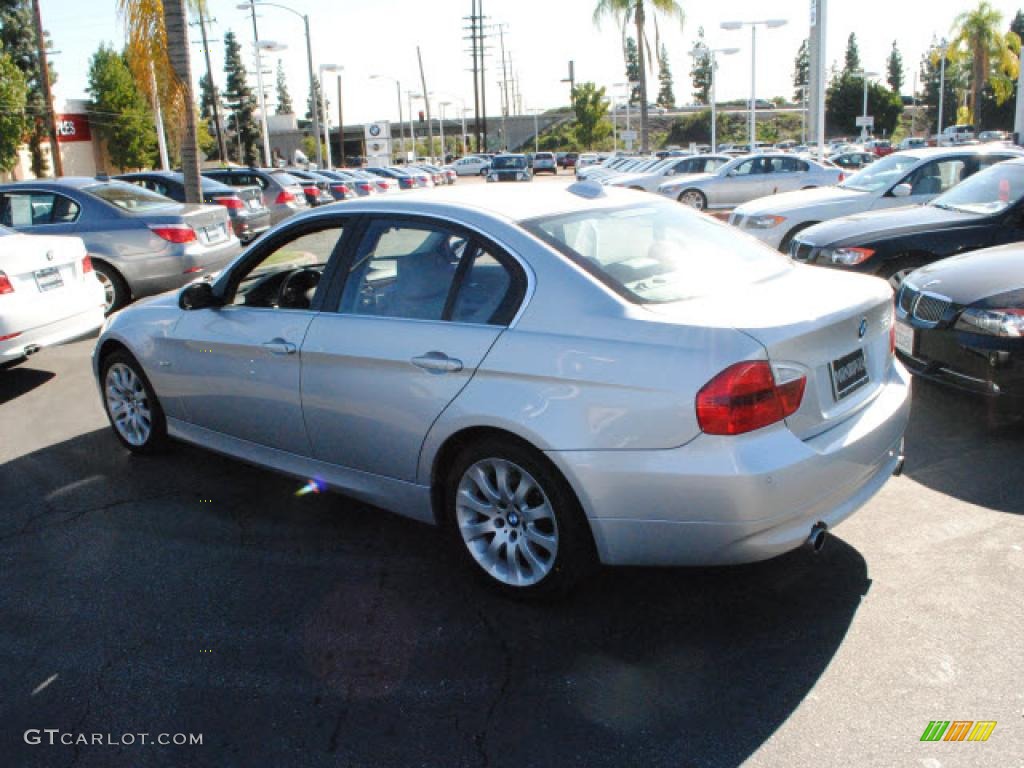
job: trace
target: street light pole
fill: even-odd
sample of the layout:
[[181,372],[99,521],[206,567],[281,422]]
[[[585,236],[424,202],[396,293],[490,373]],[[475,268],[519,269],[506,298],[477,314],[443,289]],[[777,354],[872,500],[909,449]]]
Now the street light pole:
[[750,26],[752,33],[751,62],[751,93],[750,104],[749,135],[750,151],[754,151],[756,146],[756,30],[758,26],[764,26],[768,29],[778,28],[787,24],[787,20],[775,19],[748,21],[736,21],[722,22],[720,26],[725,30],[738,30],[745,26]]
[[255,0],[249,0],[248,4],[239,5],[238,9],[247,9],[251,12],[257,73],[258,100],[261,116],[261,129],[263,144],[264,166],[271,167],[270,143],[265,100],[260,43],[256,18]]
[[717,152],[717,108],[716,104],[717,62],[717,54],[732,55],[739,52],[739,48],[725,48],[711,49],[704,47],[694,48],[690,53],[695,57],[702,56],[708,59],[711,67],[710,96],[711,118],[711,153]]
[[[332,156],[329,133],[329,118],[326,106],[324,79],[324,72],[332,72],[337,74],[338,78],[339,102],[341,95],[341,77],[340,73],[345,67],[335,64],[321,64],[318,69],[319,74],[320,92],[321,97],[317,106],[323,111],[324,117],[324,140],[326,147],[326,159],[328,168],[333,167]],[[343,158],[344,156],[344,147],[343,126],[340,131],[341,147],[341,152]],[[339,103],[339,123],[341,119],[341,104]]]

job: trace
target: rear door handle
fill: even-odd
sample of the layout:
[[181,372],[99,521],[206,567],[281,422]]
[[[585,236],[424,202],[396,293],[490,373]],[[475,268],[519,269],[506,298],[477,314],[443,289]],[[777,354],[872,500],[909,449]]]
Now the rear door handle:
[[411,362],[416,366],[427,371],[435,373],[440,373],[457,372],[463,370],[463,365],[462,361],[448,356],[440,352],[433,351],[421,356],[413,358]]
[[296,345],[279,338],[263,343],[263,348],[275,355],[289,355],[294,354],[297,350]]

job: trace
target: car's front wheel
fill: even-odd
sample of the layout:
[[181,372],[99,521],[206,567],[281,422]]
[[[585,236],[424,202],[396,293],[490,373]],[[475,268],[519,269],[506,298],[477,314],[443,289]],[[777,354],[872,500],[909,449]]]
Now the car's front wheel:
[[530,597],[565,593],[586,573],[595,560],[590,533],[582,511],[569,485],[557,470],[532,449],[511,441],[488,439],[465,448],[452,464],[446,483],[446,520],[457,547],[471,567],[493,586],[511,595]]
[[700,190],[686,190],[678,198],[679,202],[700,211],[707,209],[707,198]]
[[166,420],[160,404],[152,387],[135,358],[125,350],[119,349],[104,357],[101,366],[101,378],[103,390],[103,404],[114,432],[121,443],[129,450],[136,453],[154,453],[165,447],[167,441]]

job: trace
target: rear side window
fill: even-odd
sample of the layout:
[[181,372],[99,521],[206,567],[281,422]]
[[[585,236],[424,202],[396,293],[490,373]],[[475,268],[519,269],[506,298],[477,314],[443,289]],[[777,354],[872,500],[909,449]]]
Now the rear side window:
[[80,210],[78,204],[63,195],[46,192],[7,192],[0,199],[0,224],[18,229],[56,224],[71,223],[77,220]]

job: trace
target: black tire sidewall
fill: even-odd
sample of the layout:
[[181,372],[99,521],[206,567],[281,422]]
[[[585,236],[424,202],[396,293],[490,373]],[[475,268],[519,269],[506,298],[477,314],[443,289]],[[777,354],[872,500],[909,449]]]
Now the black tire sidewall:
[[[536,450],[514,441],[497,438],[487,438],[462,449],[451,464],[444,481],[444,504],[442,525],[459,558],[482,582],[508,596],[527,599],[557,597],[567,594],[596,565],[596,556],[588,523],[576,497],[568,483],[557,469]],[[515,587],[502,583],[486,572],[473,557],[465,543],[459,530],[455,507],[455,492],[465,471],[476,462],[489,458],[506,459],[522,467],[540,484],[554,510],[559,540],[554,567],[539,583],[525,587]]]
[[[123,349],[118,349],[105,356],[102,360],[100,370],[100,382],[102,405],[114,434],[122,445],[131,452],[141,454],[152,454],[162,452],[168,444],[166,418],[158,398],[142,367],[132,355]],[[108,407],[105,390],[107,373],[111,367],[118,363],[126,365],[139,377],[146,391],[152,417],[151,428],[149,439],[141,446],[131,445],[120,433],[114,425],[114,421]]]

